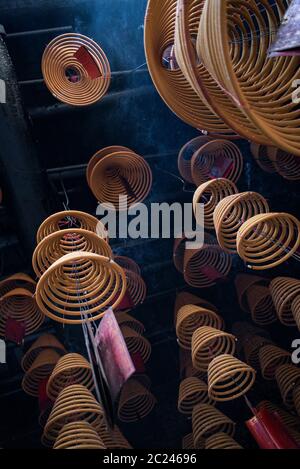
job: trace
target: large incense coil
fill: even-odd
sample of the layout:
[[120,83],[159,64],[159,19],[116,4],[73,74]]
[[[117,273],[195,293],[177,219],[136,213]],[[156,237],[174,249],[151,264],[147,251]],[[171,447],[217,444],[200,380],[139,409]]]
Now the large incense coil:
[[67,449],[70,450],[78,449],[82,450],[86,450],[105,449],[105,446],[103,442],[97,432],[88,422],[82,421],[68,423],[61,429],[52,449],[63,450]]
[[186,435],[182,438],[182,449],[188,450],[193,449],[194,449],[194,444],[193,435],[194,434],[190,433]]
[[267,344],[260,348],[259,355],[260,367],[263,378],[267,380],[271,380],[275,379],[275,374],[278,367],[285,364],[289,364],[291,361],[291,354],[285,350],[282,349],[272,344]]
[[[49,90],[56,98],[64,103],[76,106],[85,106],[90,105],[100,100],[106,93],[110,84],[111,74],[109,62],[105,54],[98,44],[88,37],[75,33],[67,33],[54,38],[48,45],[43,53],[42,62],[42,71],[45,83]],[[80,61],[76,58],[76,54],[79,50],[83,50],[98,71],[96,77],[90,76],[89,72]],[[75,73],[75,80],[68,78],[68,72]]]
[[295,430],[296,431],[300,431],[300,419],[296,416],[290,413],[273,403],[269,401],[265,400],[266,401],[261,401],[257,406],[258,410],[263,408],[268,410],[273,413],[277,414],[280,419],[285,426],[289,429]]
[[247,291],[251,286],[258,285],[268,286],[270,282],[268,279],[254,275],[241,273],[236,276],[235,281],[235,285],[237,293],[239,304],[242,310],[248,313],[249,311],[249,307],[247,295]]
[[198,404],[201,403],[214,405],[214,401],[209,397],[208,392],[208,388],[207,384],[203,381],[195,377],[191,377],[183,380],[180,384],[179,390],[178,405],[178,411],[182,413],[182,414],[191,415],[194,407]]
[[156,403],[156,400],[152,393],[138,381],[134,379],[130,379],[124,386],[121,392],[120,397],[118,408],[118,416],[121,421],[130,423],[131,422],[135,422],[146,417],[153,409]]
[[255,370],[245,363],[244,363],[231,355],[225,354],[216,357],[209,363],[208,370],[208,396],[216,401],[230,401],[236,399],[245,394],[251,389],[255,381],[256,375]]
[[141,335],[145,332],[145,328],[143,324],[139,321],[130,315],[125,312],[122,311],[117,313],[116,318],[120,326],[126,326],[132,329],[137,333]]
[[257,285],[253,285],[248,288],[246,295],[247,297],[247,301],[253,322],[256,324],[263,326],[269,325],[277,321],[277,316],[276,311],[269,288],[265,286]]
[[188,305],[194,305],[201,306],[205,308],[213,311],[217,313],[218,312],[217,308],[213,304],[206,300],[188,292],[184,291],[177,293],[174,309],[174,316],[176,320],[178,310],[183,306]]
[[274,147],[268,147],[267,150],[270,160],[272,161],[277,172],[284,178],[291,181],[300,181],[300,164],[299,157]]
[[244,448],[236,442],[232,437],[227,434],[223,433],[218,433],[213,435],[206,439],[205,444],[205,449],[208,450],[240,450]]
[[56,351],[60,355],[65,355],[66,351],[65,347],[61,344],[57,338],[51,334],[43,334],[37,339],[27,351],[23,357],[21,363],[22,368],[25,372],[28,371],[31,366],[38,355],[45,349],[52,349]]
[[45,317],[42,311],[40,310],[35,298],[31,292],[23,288],[17,288],[12,290],[11,290],[0,298],[0,336],[4,338],[5,334],[6,322],[8,318],[12,318],[12,319],[25,324],[25,335],[29,335],[38,329],[43,324]]
[[276,370],[275,375],[278,386],[284,403],[288,408],[292,408],[294,406],[293,395],[294,389],[300,382],[300,369],[294,365],[290,364],[280,365]]
[[[225,140],[221,140],[213,140],[204,145],[198,150],[194,154],[191,161],[191,172],[194,183],[198,186],[206,182],[211,179],[224,177],[234,183],[238,181],[241,175],[243,168],[243,157],[238,147],[232,142]],[[226,169],[222,169],[222,164],[226,166]]]
[[134,272],[130,270],[125,270],[124,268],[124,272],[126,277],[127,289],[130,299],[134,306],[135,307],[144,302],[147,294],[147,288],[145,283],[142,277]]
[[253,217],[246,221],[240,228],[237,235],[237,251],[241,258],[254,270],[263,270],[273,268],[288,260],[298,250],[300,243],[300,223],[298,219],[287,213],[270,213],[268,214],[260,214]]
[[121,267],[112,260],[103,256],[97,254],[77,251],[77,252],[68,254],[54,262],[42,276],[39,280],[36,293],[36,300],[41,310],[45,315],[58,322],[68,324],[78,324],[87,321],[95,321],[103,316],[108,306],[115,308],[121,303],[126,291],[126,281],[125,274]]
[[300,387],[299,385],[294,388],[293,395],[294,406],[299,417],[300,417]]
[[149,360],[151,353],[151,344],[146,338],[139,334],[134,330],[125,325],[121,326],[121,330],[128,349],[131,355],[139,354],[145,364]]
[[51,349],[44,349],[36,358],[30,368],[26,372],[22,381],[22,387],[25,392],[30,395],[36,397],[39,395],[39,386],[40,382],[48,378],[55,366],[60,357],[60,356],[55,350]]
[[[204,214],[204,227],[207,229],[214,229],[214,213],[217,206],[221,200],[230,195],[234,194],[238,192],[238,190],[234,183],[227,179],[222,178],[218,178],[201,184],[197,189],[194,194],[193,199],[193,209],[196,220],[199,226],[203,225],[201,214],[203,208]],[[202,208],[199,214],[198,212],[198,204],[202,204]]]
[[119,264],[123,269],[132,271],[133,272],[138,275],[141,275],[141,270],[137,263],[132,259],[125,256],[115,256],[114,258],[115,262]]
[[213,216],[214,225],[216,232],[218,242],[221,247],[232,253],[237,253],[237,248],[236,241],[238,232],[242,224],[247,220],[258,214],[269,212],[269,206],[265,198],[256,192],[245,192],[239,194],[229,195],[219,202],[214,211]]
[[90,391],[82,385],[75,384],[77,385],[71,385],[63,389],[55,402],[47,422],[45,426],[42,441],[45,445],[50,446],[55,442],[61,430],[65,424],[74,421],[85,421],[91,424],[94,429],[99,433],[103,419],[103,412],[102,408]]
[[220,411],[214,407],[210,405],[206,404],[199,404],[193,408],[192,420],[193,434],[195,446],[198,447],[202,445],[202,440],[208,438],[213,435],[217,433],[225,433],[229,435],[229,436],[233,436],[235,432],[235,423],[228,417]]
[[224,329],[224,322],[222,318],[214,312],[200,306],[189,305],[185,305],[179,309],[177,314],[176,327],[176,333],[180,347],[187,350],[191,350],[191,345],[193,333],[200,327],[204,326],[208,326],[213,327],[216,329]]
[[292,308],[292,304],[295,299],[300,293],[300,281],[296,279],[288,277],[278,277],[271,281],[270,285],[270,289],[272,297],[277,313],[280,322],[287,326],[296,326],[296,319],[293,313]]
[[269,159],[268,151],[268,147],[251,142],[251,152],[253,156],[253,157],[261,169],[266,172],[271,173],[276,173],[276,169],[273,161]]
[[260,349],[264,346],[271,343],[269,339],[262,337],[258,335],[250,335],[243,337],[243,349],[246,362],[253,368],[257,370],[260,368],[259,355]]
[[115,424],[114,429],[109,429],[104,422],[103,424],[102,422],[101,428],[100,426],[99,434],[104,444],[107,449],[132,449],[131,445],[128,442],[124,436],[119,429]]
[[25,289],[30,291],[30,292],[34,293],[36,288],[36,283],[29,275],[22,273],[17,273],[5,279],[0,282],[0,297],[1,297],[10,291],[15,289],[18,288],[25,288]]
[[37,246],[33,254],[32,261],[33,268],[38,278],[57,260],[63,256],[72,252],[82,251],[95,253],[109,258],[113,258],[112,250],[106,241],[98,236],[96,233],[86,230],[76,228],[72,228],[61,231],[54,232],[43,239]]
[[293,301],[291,305],[291,309],[294,319],[299,330],[300,330],[300,293]]
[[109,146],[111,147],[106,147],[102,149],[95,153],[91,159],[90,159],[86,169],[86,178],[87,180],[89,186],[90,184],[90,178],[93,170],[99,161],[106,156],[112,153],[120,151],[130,151],[127,147],[121,146]]
[[192,340],[192,361],[195,368],[204,371],[208,370],[209,365],[212,360],[219,355],[228,354],[232,355],[235,353],[236,343],[236,338],[232,334],[210,327],[205,326],[199,328],[193,333]]
[[201,147],[210,141],[212,139],[208,136],[200,136],[191,140],[184,145],[181,149],[178,156],[178,169],[180,174],[184,180],[191,184],[195,184],[192,176],[191,167],[191,161],[194,154]]
[[81,355],[76,353],[69,353],[60,358],[56,364],[47,383],[47,396],[53,401],[55,401],[60,392],[66,387],[71,384],[80,384],[92,391],[94,388],[94,382],[91,364]]

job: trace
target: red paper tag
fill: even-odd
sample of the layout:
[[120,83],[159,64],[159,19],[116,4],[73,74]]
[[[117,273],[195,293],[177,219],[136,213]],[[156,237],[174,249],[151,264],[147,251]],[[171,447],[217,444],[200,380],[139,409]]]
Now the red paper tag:
[[224,276],[212,266],[202,266],[200,270],[202,274],[203,274],[209,279],[214,281],[220,279],[224,279]]
[[5,340],[14,342],[19,345],[22,343],[25,336],[26,330],[26,324],[25,322],[17,321],[14,319],[9,317],[6,321],[5,328]]
[[140,374],[144,374],[146,371],[145,367],[144,362],[140,353],[139,352],[135,352],[137,353],[131,354],[131,358],[133,363],[136,370],[136,373]]
[[91,79],[95,79],[101,77],[101,73],[95,61],[92,56],[84,46],[82,46],[75,52],[74,56],[81,64],[84,67],[88,74]]
[[226,158],[225,159],[222,155],[218,155],[214,162],[214,165],[212,169],[211,167],[211,171],[210,176],[213,178],[226,178],[229,174],[233,167],[233,163],[230,159]]

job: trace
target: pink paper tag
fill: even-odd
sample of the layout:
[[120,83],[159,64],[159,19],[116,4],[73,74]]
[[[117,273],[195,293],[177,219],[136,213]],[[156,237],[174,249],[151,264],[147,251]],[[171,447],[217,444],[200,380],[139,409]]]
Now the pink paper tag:
[[226,178],[229,174],[233,167],[233,163],[230,159],[226,158],[225,158],[221,155],[217,155],[219,156],[215,159],[213,167],[211,169],[210,176],[213,178],[222,178],[222,177]]

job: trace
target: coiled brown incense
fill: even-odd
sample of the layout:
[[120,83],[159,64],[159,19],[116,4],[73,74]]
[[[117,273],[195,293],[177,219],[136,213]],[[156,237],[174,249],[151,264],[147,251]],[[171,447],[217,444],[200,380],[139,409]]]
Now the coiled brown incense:
[[53,449],[63,450],[67,449],[71,450],[78,449],[82,450],[101,449],[105,449],[104,444],[97,432],[88,422],[82,421],[83,422],[78,421],[65,424],[60,431],[55,443]]
[[277,316],[276,311],[269,288],[265,286],[254,284],[249,287],[246,294],[247,296],[247,301],[253,322],[258,325],[265,326],[273,323],[277,321]]
[[211,303],[205,299],[199,297],[195,295],[185,291],[182,291],[177,294],[175,303],[174,312],[174,319],[176,320],[178,310],[183,306],[188,305],[196,305],[201,306],[217,313],[218,311],[216,307]]
[[256,406],[259,410],[263,408],[268,410],[273,413],[277,414],[280,419],[282,422],[289,430],[300,431],[300,419],[296,416],[290,413],[278,406],[272,402],[265,400],[263,401],[262,401]]
[[198,378],[203,381],[207,381],[207,372],[198,370],[194,367],[192,361],[191,352],[192,351],[181,348],[179,350],[180,372],[180,377],[184,379],[185,378],[194,377]]
[[147,294],[147,288],[145,283],[142,277],[131,270],[123,269],[126,279],[127,287],[127,291],[130,297],[130,299],[134,306],[135,307],[144,302]]
[[227,434],[221,432],[213,435],[206,439],[205,444],[205,449],[214,450],[240,450],[244,448],[236,442],[232,437]]
[[284,403],[288,408],[293,408],[294,405],[293,394],[295,388],[300,382],[300,369],[294,365],[290,364],[286,364],[279,366],[276,370],[275,375],[278,386]]
[[194,367],[202,371],[206,371],[212,359],[219,355],[228,354],[234,354],[236,345],[236,338],[232,334],[210,327],[205,326],[199,328],[193,333],[192,340],[192,359]]
[[296,279],[288,277],[278,277],[271,281],[270,286],[270,290],[272,297],[277,313],[280,322],[287,326],[296,326],[296,319],[292,311],[292,304],[294,300],[300,293],[300,281]]
[[196,448],[200,448],[205,446],[205,439],[206,439],[215,434],[220,432],[228,434],[229,436],[233,436],[235,432],[235,423],[228,417],[220,411],[214,407],[210,405],[206,404],[199,404],[194,407],[192,417],[192,422],[194,442]]
[[247,295],[247,292],[250,287],[257,285],[268,286],[270,282],[268,279],[258,276],[254,275],[241,273],[236,276],[235,281],[235,285],[237,293],[239,303],[242,310],[248,313],[249,311],[249,307]]
[[30,291],[30,292],[34,293],[36,288],[36,283],[29,275],[22,273],[18,273],[8,277],[0,282],[0,297],[1,297],[10,291],[15,289],[18,288],[23,288]]
[[208,392],[208,388],[207,384],[203,381],[195,377],[191,377],[183,380],[180,384],[179,390],[178,405],[178,411],[182,413],[182,414],[191,415],[195,405],[202,403],[214,405],[214,400],[209,397]]
[[106,448],[111,449],[132,449],[131,445],[128,442],[124,436],[121,432],[119,428],[115,425],[113,429],[108,428],[104,422],[101,425],[99,432],[101,439],[105,445]]
[[251,152],[255,160],[261,169],[266,172],[271,173],[276,173],[276,169],[274,163],[269,157],[268,151],[268,147],[251,142]]
[[300,417],[300,386],[298,385],[294,388],[293,395],[294,406],[299,417]]
[[242,339],[244,355],[245,355],[245,360],[250,366],[256,370],[260,369],[259,353],[262,347],[266,345],[271,344],[271,342],[268,338],[262,337],[258,335],[253,335],[249,334]]
[[291,311],[293,315],[295,321],[299,330],[300,330],[300,293],[293,301],[291,305]]
[[56,351],[60,356],[66,354],[66,349],[59,341],[56,337],[51,334],[43,334],[37,339],[27,351],[23,357],[21,363],[22,368],[25,372],[28,371],[31,366],[39,354],[45,349],[51,349]]
[[119,264],[123,269],[132,271],[138,275],[141,275],[141,270],[137,263],[132,259],[125,256],[115,256],[114,258],[115,262]]
[[291,361],[291,354],[285,350],[282,349],[272,344],[267,344],[260,348],[259,352],[259,356],[260,366],[261,372],[264,379],[271,380],[275,379],[275,374],[278,367],[285,364],[289,364]]
[[212,139],[208,136],[200,136],[191,140],[184,145],[180,151],[178,157],[178,169],[180,174],[184,180],[191,184],[194,184],[194,182],[191,171],[191,161],[194,154],[201,147],[210,141]]
[[193,435],[194,434],[190,433],[186,435],[185,435],[182,440],[182,449],[187,449],[185,450],[194,449],[194,444]]
[[285,151],[278,148],[272,147],[268,147],[267,150],[268,155],[274,166],[279,175],[288,180],[295,181],[300,180],[300,164],[299,157]]
[[121,330],[125,340],[128,349],[131,355],[133,355],[137,353],[141,355],[143,362],[145,363],[149,360],[151,353],[151,344],[146,338],[139,334],[134,330],[127,326],[121,324]]
[[55,350],[51,349],[44,349],[36,358],[30,368],[26,372],[22,381],[22,387],[25,392],[30,395],[37,397],[39,394],[39,386],[40,382],[48,378],[60,357],[60,356]]
[[121,311],[117,313],[116,318],[120,326],[126,326],[132,329],[137,333],[141,335],[144,333],[145,329],[144,325],[139,321],[135,318],[128,314],[122,311]]
[[121,392],[118,409],[118,416],[121,421],[126,422],[135,422],[146,417],[153,409],[156,403],[156,400],[152,393],[138,381],[134,379],[130,379],[124,386]]

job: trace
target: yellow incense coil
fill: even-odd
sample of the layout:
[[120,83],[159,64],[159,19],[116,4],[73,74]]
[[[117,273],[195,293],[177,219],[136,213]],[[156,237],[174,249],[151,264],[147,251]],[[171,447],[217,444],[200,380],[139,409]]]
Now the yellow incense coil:
[[178,411],[182,413],[182,414],[191,415],[194,407],[198,404],[202,403],[214,405],[214,400],[209,397],[208,392],[208,388],[207,384],[203,381],[195,377],[191,377],[183,380],[180,384],[179,390],[178,405]]
[[135,318],[125,312],[122,311],[117,313],[116,318],[120,326],[126,326],[132,329],[137,333],[141,335],[145,332],[145,328],[143,324]]
[[206,371],[208,368],[211,361],[217,356],[225,354],[234,354],[236,346],[236,338],[232,334],[210,327],[205,326],[199,328],[193,333],[192,340],[192,359],[194,367],[202,371]]
[[130,379],[124,386],[121,392],[118,409],[118,416],[121,421],[126,422],[135,422],[146,417],[153,409],[156,403],[156,399],[147,387],[143,386],[139,381],[134,379]]
[[33,293],[35,292],[36,284],[36,283],[29,275],[22,273],[17,273],[13,275],[8,277],[0,282],[0,297],[1,297],[10,291],[15,289],[18,288],[23,288]]
[[151,344],[146,338],[139,334],[134,330],[125,325],[121,326],[121,330],[126,343],[128,349],[131,355],[140,354],[143,361],[145,364],[149,360],[151,353]]
[[31,366],[38,355],[45,349],[52,349],[56,351],[60,355],[65,355],[66,351],[65,347],[61,344],[57,338],[51,334],[43,334],[37,339],[27,351],[23,357],[21,363],[22,368],[26,373]]
[[97,449],[105,449],[104,444],[97,432],[89,423],[84,421],[80,422],[79,421],[65,424],[60,431],[53,448],[58,450],[67,449],[73,450],[74,449],[86,450]]

